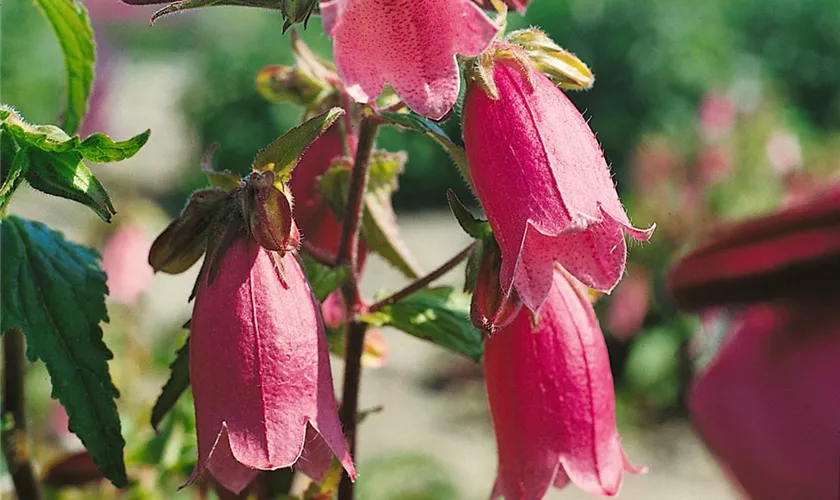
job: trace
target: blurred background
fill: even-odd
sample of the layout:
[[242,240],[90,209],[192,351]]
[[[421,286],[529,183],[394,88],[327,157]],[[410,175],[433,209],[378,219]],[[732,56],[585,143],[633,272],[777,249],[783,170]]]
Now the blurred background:
[[[617,390],[620,427],[630,459],[651,468],[646,476],[626,478],[622,499],[678,499],[735,498],[735,494],[687,423],[684,396],[697,364],[726,325],[678,313],[663,295],[662,278],[670,263],[720,223],[766,212],[811,190],[840,169],[840,4],[835,0],[534,0],[526,16],[510,14],[510,29],[537,25],[592,67],[597,79],[592,91],[570,94],[603,145],[628,212],[637,226],[659,225],[651,243],[631,246],[627,277],[613,294],[596,303],[609,346]],[[198,167],[203,149],[218,141],[215,166],[245,173],[256,151],[300,121],[301,110],[290,105],[268,104],[254,90],[254,74],[268,64],[292,64],[288,35],[282,35],[280,13],[226,7],[195,11],[147,23],[154,8],[129,7],[114,0],[85,0],[98,41],[97,81],[83,134],[104,131],[121,140],[151,127],[151,141],[137,156],[116,166],[95,167],[120,213],[108,227],[81,206],[24,192],[15,198],[10,210],[46,222],[103,251],[112,294],[105,342],[116,352],[110,368],[122,393],[120,404],[130,470],[137,483],[127,498],[170,498],[191,469],[195,453],[191,402],[185,397],[157,436],[148,424],[150,410],[186,333],[180,328],[189,315],[188,295],[197,270],[180,276],[151,276],[144,261],[152,239],[182,207],[187,196],[206,182]],[[479,366],[397,332],[385,330],[388,353],[382,367],[368,371],[363,380],[362,407],[385,406],[362,424],[360,446],[360,498],[438,499],[487,497],[495,474],[495,450]],[[395,200],[404,238],[426,270],[434,268],[468,243],[446,208],[445,189],[455,188],[464,200],[473,200],[446,154],[424,136],[388,129],[379,136],[382,149],[408,151],[409,159]],[[31,3],[16,1],[3,4],[1,73],[3,98],[32,123],[56,123],[64,86],[61,54],[45,20]],[[49,381],[41,365],[33,365],[28,378],[36,437],[35,456],[44,472],[52,461],[79,446],[67,432],[61,409],[49,396]],[[365,290],[370,298],[382,288],[396,290],[405,280],[375,257],[366,275]],[[315,17],[302,37],[313,48],[328,55],[330,44]],[[55,492],[58,498],[92,498],[109,495],[109,485]],[[458,115],[443,124],[454,138],[460,136]],[[585,498],[572,487],[549,498]],[[445,281],[460,286],[463,275],[454,271]]]

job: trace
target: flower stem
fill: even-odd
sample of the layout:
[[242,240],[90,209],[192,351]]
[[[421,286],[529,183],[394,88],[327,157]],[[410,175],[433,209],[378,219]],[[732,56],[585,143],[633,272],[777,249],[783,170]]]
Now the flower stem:
[[439,267],[425,276],[418,279],[400,290],[370,306],[369,311],[375,312],[402,299],[427,286],[451,270],[467,257],[477,244],[477,240],[472,243]]
[[[351,178],[348,200],[343,223],[337,258],[338,265],[349,265],[352,274],[342,287],[343,296],[348,308],[348,318],[355,317],[355,307],[360,303],[361,296],[358,284],[358,249],[365,194],[369,177],[369,164],[379,124],[376,120],[366,116],[361,122],[358,146]],[[361,375],[361,361],[367,324],[353,320],[349,322],[347,330],[343,394],[339,415],[343,425],[346,439],[352,458],[356,458],[356,439],[359,390]],[[353,500],[355,496],[353,484],[345,471],[339,485],[338,500]]]
[[39,500],[41,496],[30,459],[28,436],[26,430],[24,380],[24,344],[22,331],[13,327],[3,333],[3,357],[4,361],[2,414],[5,420],[9,419],[10,423],[2,429],[2,446],[6,461],[18,498],[25,499]]

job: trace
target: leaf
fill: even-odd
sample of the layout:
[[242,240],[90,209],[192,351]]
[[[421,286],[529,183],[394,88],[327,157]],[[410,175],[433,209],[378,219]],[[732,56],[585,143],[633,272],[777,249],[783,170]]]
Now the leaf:
[[97,133],[90,136],[85,139],[76,150],[87,160],[97,163],[116,162],[124,160],[133,156],[144,146],[150,137],[151,132],[148,128],[147,130],[125,141],[116,142],[106,135],[101,133]]
[[477,239],[481,239],[492,235],[492,231],[487,221],[475,217],[462,203],[452,189],[447,189],[447,199],[452,212],[462,229],[469,235]]
[[27,148],[23,148],[16,153],[9,169],[0,188],[0,207],[6,207],[17,185],[22,181],[29,169],[30,164],[29,154]]
[[171,3],[166,0],[124,0],[126,4],[135,5],[148,5],[168,3],[170,4],[155,12],[150,20],[152,24],[159,18],[163,16],[185,10],[216,6],[246,6],[262,8],[280,10],[280,0],[183,0]]
[[326,266],[304,255],[303,260],[305,274],[310,283],[313,292],[319,302],[323,301],[329,295],[346,281],[350,274],[349,267],[345,266],[331,267]]
[[439,287],[420,290],[381,310],[387,318],[387,324],[419,338],[430,341],[456,353],[464,355],[478,361],[483,353],[482,334],[472,326],[470,319],[470,297],[449,287]]
[[163,387],[153,407],[151,417],[151,425],[157,431],[160,423],[175,405],[180,397],[190,385],[189,374],[189,337],[187,337],[184,344],[178,351],[175,359],[170,365],[170,374],[169,378]]
[[436,123],[422,116],[412,112],[381,112],[376,115],[395,125],[421,133],[428,136],[437,142],[451,157],[464,178],[472,185],[471,175],[470,175],[465,151],[462,147],[455,143],[443,129]]
[[49,153],[35,149],[31,154],[31,165],[26,178],[31,186],[45,193],[76,201],[89,207],[104,221],[109,222],[111,218],[116,212],[110,199],[104,187],[87,167],[78,155],[73,152]]
[[263,172],[272,169],[280,182],[285,183],[290,179],[291,173],[302,155],[314,140],[321,136],[344,112],[342,108],[334,107],[329,110],[308,120],[299,126],[292,129],[259,152],[255,158],[252,166],[255,170]]
[[87,111],[88,99],[92,89],[94,78],[95,47],[93,33],[86,11],[83,7],[72,0],[35,0],[54,30],[64,56],[68,84],[66,109],[62,128],[71,135],[77,131]]
[[370,167],[370,178],[365,199],[365,206],[361,229],[365,244],[410,279],[416,279],[423,274],[416,260],[400,237],[395,215],[391,203],[391,196],[397,188],[397,177],[401,172],[406,159],[405,153],[393,153],[378,151],[372,155]]
[[[391,196],[397,187],[397,176],[401,171],[406,158],[404,153],[392,153],[384,151],[377,151],[372,154],[370,162],[370,178],[365,199],[361,231],[366,245],[410,279],[415,279],[422,275],[419,265],[400,237],[396,220],[391,204]],[[324,174],[319,182],[318,189],[339,220],[343,219],[349,189],[351,169],[344,161],[340,160]]]
[[114,399],[120,396],[108,372],[108,361],[113,356],[104,343],[99,322],[108,320],[104,298],[107,292],[106,277],[98,265],[100,257],[94,250],[68,242],[58,233],[41,224],[12,216],[2,221],[2,260],[0,264],[0,280],[3,292],[0,331],[16,328],[23,330],[27,340],[27,357],[33,362],[40,358],[45,364],[53,385],[52,396],[60,401],[68,414],[70,430],[78,435],[105,476],[118,487],[127,486],[127,479],[123,456],[124,441],[120,433],[120,422]]

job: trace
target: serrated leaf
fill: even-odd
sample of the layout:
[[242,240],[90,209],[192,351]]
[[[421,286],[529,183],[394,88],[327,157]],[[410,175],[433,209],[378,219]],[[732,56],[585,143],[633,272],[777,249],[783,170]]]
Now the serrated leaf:
[[151,419],[151,425],[157,431],[160,423],[173,407],[181,396],[189,386],[190,382],[189,377],[189,337],[187,337],[184,344],[178,351],[175,359],[170,365],[170,375],[155,403],[152,410]]
[[346,281],[350,274],[350,269],[346,266],[328,267],[304,255],[303,260],[305,274],[310,283],[313,292],[319,302],[325,300],[329,295]]
[[302,124],[292,129],[259,152],[255,158],[252,166],[254,170],[263,172],[269,170],[274,170],[278,182],[287,183],[290,178],[292,171],[299,161],[301,156],[315,139],[321,136],[344,112],[342,108],[335,107],[306,121]]
[[33,187],[45,193],[73,200],[88,206],[104,221],[109,222],[111,218],[116,212],[106,190],[75,152],[50,153],[39,150],[33,150],[30,154],[31,165],[25,180]]
[[419,338],[427,340],[456,353],[478,360],[483,354],[482,334],[472,326],[470,318],[470,297],[449,287],[423,289],[408,296],[381,310],[388,318],[387,324]]
[[94,250],[68,242],[58,233],[41,224],[12,216],[2,221],[2,259],[0,263],[0,281],[2,285],[2,317],[0,321],[0,332],[16,327],[23,331],[27,340],[27,356],[31,361],[42,360],[45,364],[53,385],[52,396],[60,401],[69,416],[69,429],[78,435],[105,476],[118,487],[127,486],[127,479],[123,456],[124,441],[120,432],[120,422],[115,402],[119,394],[110,377],[107,361],[113,357],[103,341],[100,322],[108,320],[104,298],[107,293],[106,276],[99,266],[99,255]]
[[93,32],[86,12],[82,5],[70,0],[33,0],[40,8],[53,28],[64,56],[67,78],[67,99],[63,127],[64,131],[71,135],[77,131],[87,111],[88,100],[91,92],[94,79],[95,46]]
[[444,130],[436,123],[427,118],[412,112],[382,112],[377,115],[391,123],[400,127],[412,130],[428,136],[437,142],[450,156],[465,179],[472,184],[467,161],[466,154],[463,148],[454,142]]

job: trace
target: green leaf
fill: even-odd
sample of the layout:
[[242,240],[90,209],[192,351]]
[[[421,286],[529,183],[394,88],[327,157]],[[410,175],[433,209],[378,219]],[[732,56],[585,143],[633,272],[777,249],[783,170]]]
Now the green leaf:
[[64,56],[68,84],[67,93],[67,102],[62,129],[71,135],[77,131],[86,113],[94,78],[95,47],[93,33],[86,11],[83,7],[72,0],[33,0],[40,8],[53,28]]
[[190,382],[189,375],[189,337],[187,337],[184,344],[178,351],[175,359],[170,365],[170,374],[169,378],[163,387],[152,409],[151,422],[152,427],[157,431],[160,423],[163,419],[175,405],[181,396],[189,386]]
[[350,274],[350,269],[346,266],[330,267],[323,265],[309,257],[304,255],[303,260],[305,274],[318,301],[323,301],[329,295],[346,281]]
[[323,113],[308,120],[299,126],[292,129],[259,152],[255,158],[252,166],[255,170],[263,172],[269,170],[273,170],[277,176],[278,181],[284,183],[288,182],[292,171],[299,161],[301,156],[315,139],[321,136],[344,112],[342,108],[335,107]]
[[49,153],[35,149],[31,153],[31,165],[26,178],[31,186],[45,193],[73,200],[88,206],[104,221],[109,222],[111,218],[116,212],[106,190],[75,152]]
[[[404,153],[392,153],[385,151],[374,151],[370,161],[370,177],[364,203],[361,232],[366,245],[410,279],[415,279],[423,274],[415,259],[400,237],[396,220],[391,203],[391,196],[397,187],[397,178],[403,167],[406,157]],[[318,188],[339,220],[343,219],[349,189],[351,168],[344,162],[340,160],[321,177]]]
[[[22,151],[26,149],[29,163],[26,180],[35,188],[49,194],[73,200],[89,206],[105,221],[109,221],[115,210],[105,189],[84,163],[84,158],[94,162],[108,162],[124,160],[136,154],[149,138],[149,130],[125,141],[114,141],[105,134],[94,134],[82,141],[77,137],[71,137],[58,127],[51,125],[29,125],[13,110],[6,106],[0,106],[0,131],[13,137]],[[11,185],[9,195],[16,185]]]
[[24,178],[29,170],[30,164],[29,154],[27,148],[23,148],[15,154],[8,172],[5,173],[5,177],[0,188],[0,217],[4,216],[6,207],[10,200],[12,195],[16,188]]
[[421,133],[428,136],[434,140],[449,154],[464,178],[472,185],[471,175],[470,175],[465,151],[462,147],[455,143],[439,125],[425,117],[412,112],[381,112],[376,115],[395,125]]
[[451,188],[447,190],[447,199],[452,212],[462,229],[468,234],[474,238],[479,239],[492,235],[492,231],[487,221],[475,217],[463,204]]
[[470,297],[449,287],[423,289],[414,293],[385,308],[381,312],[387,315],[387,324],[419,338],[430,341],[456,353],[464,355],[477,361],[483,354],[482,334],[472,326],[470,318]]
[[[280,10],[281,6],[281,0],[181,0],[170,4],[154,13],[151,19],[151,23],[153,23],[162,16],[182,11],[206,7],[219,6],[236,6],[255,7],[269,9]],[[134,5],[146,5],[158,3],[169,3],[165,0],[126,0],[126,3]]]
[[45,364],[53,385],[52,396],[60,401],[68,414],[70,430],[78,435],[105,476],[119,487],[128,485],[123,457],[124,441],[120,432],[120,423],[115,401],[119,394],[110,377],[107,361],[113,357],[103,341],[100,322],[108,320],[104,298],[107,293],[106,276],[98,266],[99,256],[94,250],[68,242],[58,233],[41,224],[12,216],[2,221],[0,226],[2,250],[0,265],[0,281],[2,285],[2,317],[0,321],[0,332],[16,327],[23,331],[27,340],[27,357],[33,362],[40,358]]

